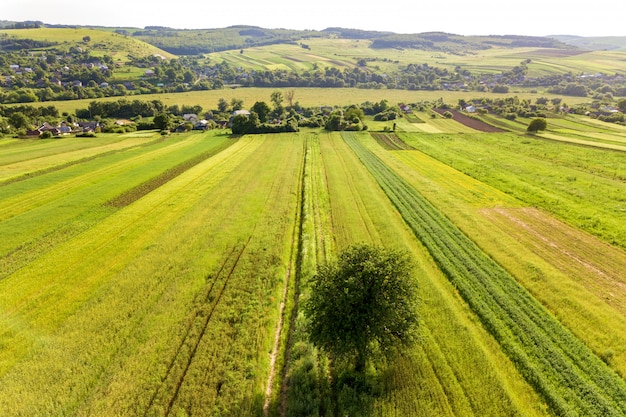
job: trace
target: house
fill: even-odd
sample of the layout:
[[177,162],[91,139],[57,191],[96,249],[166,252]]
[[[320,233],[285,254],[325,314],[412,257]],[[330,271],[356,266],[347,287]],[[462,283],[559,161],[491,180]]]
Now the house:
[[78,126],[82,131],[84,133],[94,132],[96,129],[100,127],[100,126],[99,122],[91,121],[87,122],[77,122]]
[[469,113],[473,113],[476,112],[476,107],[472,105],[467,105],[469,106],[466,106],[464,110]]
[[600,111],[604,113],[610,113],[608,114],[614,113],[618,113],[619,111],[620,110],[612,106],[611,106],[604,105],[600,107]]
[[207,120],[205,119],[203,119],[195,123],[193,129],[196,130],[206,130],[209,128],[209,124]]
[[64,123],[62,123],[58,128],[60,136],[61,135],[66,135],[72,133],[72,127]]
[[250,115],[250,111],[246,110],[237,110],[232,112],[231,118],[233,118],[239,115],[251,116]]
[[47,122],[44,122],[40,127],[34,130],[27,131],[26,134],[28,136],[33,136],[37,137],[41,135],[41,134],[45,132],[49,132],[54,136],[58,136],[62,134],[61,128],[53,126]]
[[145,71],[145,76],[147,77],[151,77],[155,76],[155,74],[154,70],[149,69]]
[[242,115],[249,117],[251,113],[247,110],[235,110],[237,111],[233,111],[228,123],[229,126],[232,126],[232,123],[235,117]]
[[180,123],[179,125],[172,130],[172,132],[181,133],[187,131],[187,128],[186,123]]
[[37,130],[27,130],[26,132],[26,136],[29,137],[36,137],[40,136],[41,132],[40,131],[36,129]]

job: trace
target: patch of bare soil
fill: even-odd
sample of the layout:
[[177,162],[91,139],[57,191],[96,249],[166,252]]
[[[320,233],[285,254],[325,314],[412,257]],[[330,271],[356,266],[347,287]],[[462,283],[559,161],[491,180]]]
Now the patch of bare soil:
[[448,109],[443,109],[439,108],[433,110],[442,115],[447,111],[448,111],[454,115],[452,119],[466,126],[478,131],[488,133],[507,132],[500,128],[496,127],[484,122],[470,117],[456,110]]
[[370,132],[371,136],[385,149],[390,150],[414,150],[414,148],[407,144],[397,136],[393,133],[386,133]]

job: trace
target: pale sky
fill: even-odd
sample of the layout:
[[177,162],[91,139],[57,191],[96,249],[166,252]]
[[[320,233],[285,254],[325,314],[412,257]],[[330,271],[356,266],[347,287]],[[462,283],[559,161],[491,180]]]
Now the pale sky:
[[180,29],[199,29],[222,28],[233,25],[252,25],[267,28],[304,29],[320,30],[330,27],[338,27],[406,33],[437,31],[466,35],[503,35],[507,34],[539,36],[562,34],[585,36],[626,36],[626,27],[623,16],[624,0],[605,0],[601,2],[580,2],[573,0],[535,0],[515,1],[489,0],[432,0],[356,1],[316,0],[311,1],[263,0],[218,1],[214,0],[107,0],[103,1],[77,0],[3,0],[0,10],[0,20],[24,21],[37,20],[45,23],[121,27],[165,26]]

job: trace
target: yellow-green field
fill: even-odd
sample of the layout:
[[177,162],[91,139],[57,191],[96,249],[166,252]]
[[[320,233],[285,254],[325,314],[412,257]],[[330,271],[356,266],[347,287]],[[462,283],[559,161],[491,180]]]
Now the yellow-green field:
[[[575,116],[548,119],[548,132],[527,136],[523,123],[508,123],[508,133],[481,133],[452,119],[418,113],[424,124],[398,120],[395,131],[384,134],[315,131],[234,137],[222,130],[160,136],[156,132],[47,140],[0,140],[0,381],[0,415],[292,416],[329,414],[377,416],[541,416],[557,415],[620,416],[626,414],[626,235],[624,211],[626,153],[616,150],[626,136],[624,128]],[[364,242],[408,250],[416,264],[415,278],[419,284],[421,325],[419,343],[388,363],[370,363],[367,382],[330,378],[333,362],[308,342],[306,324],[300,307],[309,295],[309,281],[317,267],[351,244]],[[404,150],[389,150],[383,142],[391,134]],[[225,90],[268,95],[274,90]]]
[[[36,29],[22,29],[0,30],[0,34],[5,34],[12,37],[57,43],[57,47],[68,49],[75,46],[80,46],[83,50],[92,52],[94,55],[103,54],[111,56],[117,61],[124,62],[128,61],[129,56],[141,57],[143,56],[160,55],[167,58],[173,58],[174,56],[167,52],[141,41],[109,31],[95,29],[81,28],[38,28]],[[84,42],[83,38],[87,36],[90,38],[90,42]]]
[[[219,99],[223,98],[230,102],[233,98],[243,100],[243,107],[250,107],[257,101],[269,102],[271,94],[276,91],[285,92],[289,90],[294,90],[294,101],[305,107],[330,106],[346,106],[368,102],[378,102],[383,99],[388,100],[390,104],[407,103],[415,103],[423,101],[436,101],[440,99],[449,104],[457,104],[459,99],[488,98],[503,98],[502,94],[469,92],[437,91],[417,91],[384,89],[380,90],[373,90],[353,88],[342,88],[339,95],[337,89],[323,88],[227,88],[215,90],[186,92],[182,93],[146,94],[135,96],[126,96],[125,99],[137,99],[145,101],[159,100],[169,106],[174,105],[200,105],[205,110],[216,110]],[[61,112],[67,112],[72,114],[78,109],[87,109],[92,99],[46,102],[45,105],[53,105]],[[520,91],[506,96],[516,95],[521,99],[535,100],[540,97],[563,97],[544,93],[533,93]],[[578,97],[568,97],[567,102],[571,105],[588,102],[588,98]],[[97,99],[99,101],[117,101],[121,97],[110,97]]]

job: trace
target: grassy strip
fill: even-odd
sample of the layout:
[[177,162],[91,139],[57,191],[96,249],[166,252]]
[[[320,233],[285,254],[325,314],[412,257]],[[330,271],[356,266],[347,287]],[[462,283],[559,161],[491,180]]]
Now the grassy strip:
[[626,209],[624,196],[626,192],[626,153],[610,151],[529,138],[522,139],[513,134],[443,135],[422,135],[403,132],[402,138],[420,151],[472,177],[504,192],[513,195],[528,205],[544,209],[567,223],[597,236],[609,243],[626,249]]
[[139,140],[125,140],[117,139],[115,142],[103,145],[94,146],[86,149],[72,150],[67,150],[67,146],[62,148],[52,147],[45,150],[49,153],[55,151],[51,154],[43,157],[38,157],[35,148],[33,153],[28,152],[31,150],[28,146],[20,157],[25,159],[21,161],[15,155],[11,156],[13,163],[0,168],[0,172],[7,171],[9,176],[3,179],[1,177],[5,175],[0,175],[0,187],[38,176],[57,171],[79,164],[110,155],[138,148],[148,147],[163,140],[162,136],[155,139],[146,141],[145,139]]
[[588,416],[619,416],[626,413],[626,384],[581,342],[570,333],[503,269],[483,252],[475,244],[424,198],[360,143],[354,134],[345,134],[344,138],[377,180],[415,234],[429,251],[441,269],[448,277],[481,320],[483,324],[494,336],[531,385],[543,396],[555,413],[562,415],[573,412]]
[[186,411],[192,414],[206,414],[210,412],[238,415],[254,415],[261,412],[266,392],[264,388],[268,378],[271,352],[282,298],[292,261],[292,242],[296,219],[298,195],[298,171],[303,162],[302,142],[282,137],[278,140],[255,137],[252,141],[264,143],[228,179],[219,185],[220,195],[207,196],[210,207],[206,208],[199,219],[210,224],[199,227],[198,233],[206,242],[205,251],[214,252],[214,245],[230,248],[234,242],[236,250],[222,272],[215,272],[208,277],[207,282],[213,289],[196,298],[186,326],[191,331],[175,338],[181,341],[173,356],[170,348],[167,356],[173,358],[154,398],[147,407],[147,415],[161,415],[169,411],[173,415]]
[[148,148],[135,149],[93,161],[3,188],[6,198],[0,200],[0,233],[4,238],[0,244],[0,279],[38,258],[57,245],[83,232],[116,211],[118,207],[104,206],[105,202],[132,186],[183,160],[202,154],[211,153],[215,154],[233,142],[223,138],[211,140],[201,137],[194,137],[171,142],[159,142]]
[[285,287],[280,308],[280,318],[273,347],[263,413],[265,417],[272,415],[284,415],[286,395],[285,390],[285,379],[294,344],[294,330],[299,311],[300,293],[303,272],[306,273],[305,257],[308,251],[305,232],[308,223],[306,215],[307,211],[307,183],[306,179],[309,174],[310,159],[308,142],[310,135],[293,135],[302,140],[303,156],[298,177],[298,199],[296,208],[294,225],[291,240],[285,242],[287,246],[284,250],[290,252],[290,262],[285,278]]
[[220,145],[208,151],[202,153],[181,163],[142,183],[128,190],[114,198],[106,202],[105,205],[110,207],[121,208],[130,204],[173,179],[200,163],[218,153],[232,144],[232,141],[220,143]]

